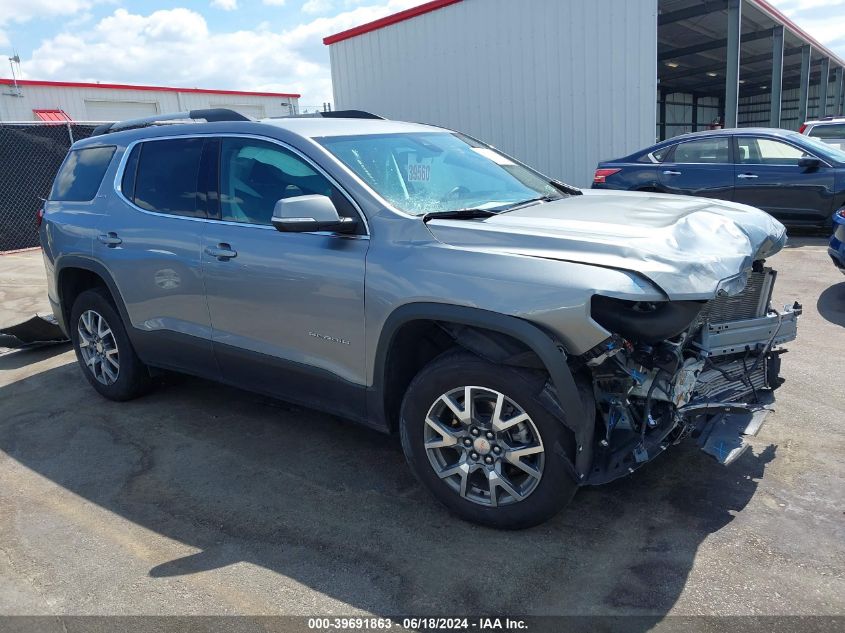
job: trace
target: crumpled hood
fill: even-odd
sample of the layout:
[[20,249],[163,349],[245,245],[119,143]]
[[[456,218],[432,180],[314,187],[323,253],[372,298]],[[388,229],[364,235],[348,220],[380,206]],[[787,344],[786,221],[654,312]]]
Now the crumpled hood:
[[569,261],[633,271],[644,275],[657,285],[672,299],[710,298],[714,296],[720,281],[749,269],[754,261],[776,254],[786,242],[786,231],[782,224],[764,212],[749,206],[712,199],[639,192],[585,190],[583,195],[531,206],[481,220],[429,220],[428,228],[437,240],[452,246]]

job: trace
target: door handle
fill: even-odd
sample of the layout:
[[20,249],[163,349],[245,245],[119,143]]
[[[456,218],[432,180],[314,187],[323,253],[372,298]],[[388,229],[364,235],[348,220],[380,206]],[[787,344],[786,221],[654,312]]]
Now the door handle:
[[682,173],[683,172],[671,170],[666,170],[662,172],[665,175],[681,175]]
[[742,179],[754,179],[758,178],[758,176],[754,174],[747,173],[745,174],[741,174],[737,175],[737,178]]
[[214,247],[205,247],[204,252],[208,255],[216,258],[220,261],[226,261],[237,256],[237,252],[227,243],[221,243]]
[[122,244],[122,239],[118,237],[115,232],[110,232],[106,234],[99,234],[97,238],[99,242],[112,248]]

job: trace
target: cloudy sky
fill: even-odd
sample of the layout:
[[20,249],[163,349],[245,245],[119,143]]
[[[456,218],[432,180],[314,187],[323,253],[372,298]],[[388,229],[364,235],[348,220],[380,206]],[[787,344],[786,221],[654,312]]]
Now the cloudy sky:
[[[18,52],[24,77],[34,79],[158,84],[175,86],[301,92],[303,105],[315,105],[332,100],[327,49],[322,43],[322,37],[424,2],[420,0],[0,0],[0,55],[6,57]],[[809,33],[845,59],[845,0],[770,0]],[[0,71],[0,76],[8,76],[8,69]]]

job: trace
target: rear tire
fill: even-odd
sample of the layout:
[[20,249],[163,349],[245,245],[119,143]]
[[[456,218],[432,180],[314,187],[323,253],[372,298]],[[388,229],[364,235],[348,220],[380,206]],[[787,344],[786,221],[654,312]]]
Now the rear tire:
[[[442,355],[423,368],[410,384],[402,403],[400,429],[404,453],[415,475],[451,512],[470,522],[501,529],[521,529],[539,524],[554,516],[570,501],[577,489],[570,460],[574,441],[560,419],[552,415],[540,399],[547,380],[527,370],[493,364],[462,350]],[[471,403],[469,414],[466,407],[467,393]]]
[[133,399],[147,392],[151,384],[150,374],[146,366],[141,362],[132,346],[121,318],[107,293],[101,289],[89,289],[79,294],[72,307],[69,327],[71,338],[78,362],[87,380],[98,393],[111,400],[122,401]]

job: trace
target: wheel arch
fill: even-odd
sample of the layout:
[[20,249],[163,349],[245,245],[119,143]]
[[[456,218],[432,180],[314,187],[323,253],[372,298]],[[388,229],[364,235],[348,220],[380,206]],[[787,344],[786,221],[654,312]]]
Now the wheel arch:
[[108,292],[124,323],[128,333],[131,329],[128,314],[116,284],[105,266],[95,260],[79,256],[68,256],[61,259],[56,268],[57,290],[61,315],[55,315],[65,328],[69,327],[70,312],[75,298],[83,291],[91,288],[100,287]]
[[[430,358],[426,359],[425,345],[420,344],[422,337],[438,331],[452,339],[452,343],[493,362],[531,367],[535,357],[551,378],[564,414],[563,422],[574,434],[577,446],[576,468],[579,473],[588,473],[594,429],[586,412],[574,378],[568,366],[566,353],[561,343],[539,327],[521,318],[472,307],[435,303],[411,303],[397,308],[386,320],[380,334],[374,358],[373,386],[368,393],[368,416],[382,427],[394,429],[405,388],[423,364],[438,354],[428,352]],[[397,365],[397,358],[408,358],[402,354],[423,347],[422,357]],[[520,354],[520,348],[529,354]]]

